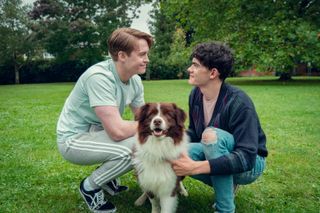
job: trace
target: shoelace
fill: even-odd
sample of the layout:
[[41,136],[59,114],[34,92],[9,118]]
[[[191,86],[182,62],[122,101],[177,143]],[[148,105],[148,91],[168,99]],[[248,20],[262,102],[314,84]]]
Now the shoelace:
[[97,192],[93,198],[92,203],[89,205],[93,208],[91,209],[97,209],[106,203],[106,201],[104,199],[104,195],[101,189],[99,192]]

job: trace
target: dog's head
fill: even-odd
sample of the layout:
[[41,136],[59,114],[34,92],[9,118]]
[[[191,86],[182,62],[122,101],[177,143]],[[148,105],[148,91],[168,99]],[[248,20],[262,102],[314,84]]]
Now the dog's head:
[[157,138],[169,137],[173,138],[175,144],[181,142],[184,132],[184,123],[186,119],[186,115],[184,111],[176,106],[176,104],[172,103],[148,103],[141,107],[136,119],[139,123],[138,128],[138,134],[140,143],[145,143],[146,139],[150,136],[159,137]]

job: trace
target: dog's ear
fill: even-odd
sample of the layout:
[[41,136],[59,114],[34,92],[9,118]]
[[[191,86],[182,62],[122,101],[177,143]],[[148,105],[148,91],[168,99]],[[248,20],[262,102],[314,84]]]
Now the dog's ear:
[[173,104],[175,111],[176,119],[177,123],[180,127],[184,128],[184,123],[186,120],[187,116],[185,112],[180,108],[175,105],[177,104]]
[[147,103],[146,104],[140,107],[135,114],[135,120],[140,122],[141,121],[145,120],[147,115],[148,110],[149,110],[150,105],[151,104]]

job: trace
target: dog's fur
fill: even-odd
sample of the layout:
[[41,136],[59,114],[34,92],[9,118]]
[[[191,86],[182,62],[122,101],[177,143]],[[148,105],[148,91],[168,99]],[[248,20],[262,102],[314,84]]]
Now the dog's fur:
[[152,213],[172,213],[176,211],[177,205],[177,192],[178,192],[186,196],[188,195],[182,184],[182,177],[177,177],[168,161],[171,160],[178,159],[182,153],[187,153],[188,142],[186,132],[185,134],[184,122],[186,118],[185,112],[172,103],[148,103],[141,108],[136,119],[138,120],[138,141],[133,152],[133,163],[138,179],[138,181],[144,193],[136,200],[135,204],[139,206],[143,204],[148,196],[152,206]]

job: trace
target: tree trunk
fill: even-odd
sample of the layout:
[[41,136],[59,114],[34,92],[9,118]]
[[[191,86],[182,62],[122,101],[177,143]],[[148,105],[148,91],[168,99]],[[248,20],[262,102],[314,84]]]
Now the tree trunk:
[[150,80],[150,74],[151,70],[149,69],[147,69],[146,74],[146,80]]
[[17,56],[14,52],[13,58],[14,58],[13,64],[14,63],[15,80],[15,84],[20,84],[20,80],[19,71],[20,68],[17,62]]
[[292,77],[291,73],[287,72],[282,72],[280,75],[279,80],[282,81],[288,81],[292,80]]
[[15,84],[20,84],[20,83],[19,68],[17,64],[16,63],[14,67],[15,71]]

